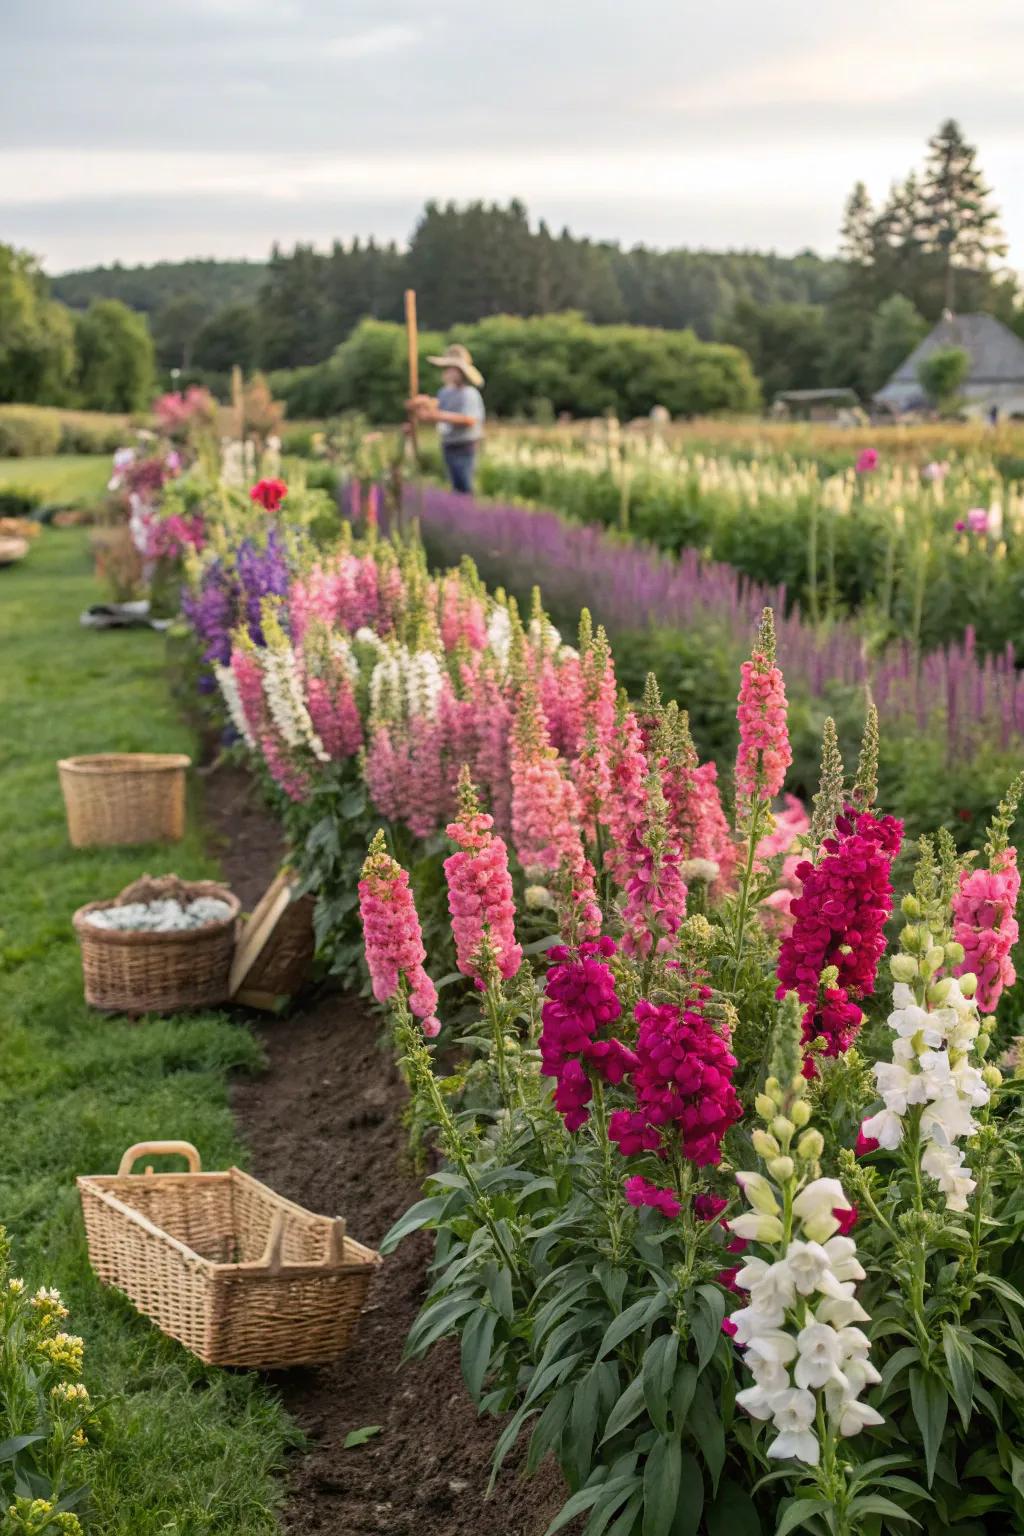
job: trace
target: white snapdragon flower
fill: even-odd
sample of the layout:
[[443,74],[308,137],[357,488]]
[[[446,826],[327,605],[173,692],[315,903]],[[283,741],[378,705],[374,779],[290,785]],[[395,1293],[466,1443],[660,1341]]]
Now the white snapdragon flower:
[[816,1401],[812,1393],[805,1389],[793,1388],[776,1396],[773,1414],[773,1424],[778,1432],[777,1437],[768,1448],[767,1455],[773,1458],[794,1458],[815,1467],[820,1459],[820,1445],[812,1428],[816,1415]]
[[329,762],[330,758],[314,727],[305,702],[299,667],[293,648],[289,643],[267,648],[263,654],[262,676],[264,693],[272,719],[283,740],[290,748],[307,747],[320,762]]
[[794,1371],[794,1378],[798,1387],[807,1388],[822,1388],[839,1373],[842,1356],[840,1336],[834,1327],[827,1323],[822,1323],[815,1320],[803,1327],[797,1337],[798,1356]]
[[793,1213],[801,1221],[806,1237],[815,1242],[824,1242],[838,1232],[841,1224],[832,1211],[839,1210],[844,1211],[852,1209],[840,1182],[833,1178],[819,1178],[806,1185],[793,1202]]
[[[888,1021],[894,1036],[891,1062],[877,1062],[873,1070],[882,1108],[862,1122],[862,1134],[877,1141],[884,1150],[896,1150],[903,1141],[905,1116],[912,1107],[921,1106],[922,1170],[937,1182],[950,1210],[963,1211],[975,1184],[955,1144],[973,1136],[978,1128],[972,1112],[989,1102],[990,1090],[971,1055],[981,1027],[971,977],[944,978],[931,995],[938,999],[934,1006],[924,1007],[916,1001],[912,987],[905,981],[897,981],[893,989],[893,1008]],[[913,959],[901,955],[898,959],[913,968]],[[924,950],[929,951],[926,931]]]
[[235,675],[230,666],[215,664],[214,671],[216,680],[233,725],[250,750],[256,750],[256,741],[250,729],[243,709]]

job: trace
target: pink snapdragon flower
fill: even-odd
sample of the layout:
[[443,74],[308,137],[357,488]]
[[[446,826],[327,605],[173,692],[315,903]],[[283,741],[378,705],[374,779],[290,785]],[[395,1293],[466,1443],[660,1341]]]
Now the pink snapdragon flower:
[[440,1021],[436,1018],[437,992],[423,965],[426,955],[408,873],[387,852],[383,831],[378,831],[371,844],[358,887],[366,956],[374,997],[383,1003],[393,999],[402,983],[407,986],[410,1011],[421,1021],[424,1034],[432,1038],[440,1032]]
[[735,773],[737,797],[741,799],[771,801],[782,789],[786,772],[792,761],[787,725],[787,705],[783,675],[775,663],[775,636],[771,610],[765,608],[757,641],[750,660],[742,663],[737,715],[740,738]]
[[647,780],[649,769],[638,719],[632,710],[620,708],[608,743],[606,797],[600,811],[600,821],[609,833],[604,858],[606,868],[621,890],[626,888],[633,870],[633,860],[627,847],[631,834],[646,820]]
[[978,979],[977,998],[981,1013],[993,1013],[1004,989],[1014,984],[1017,977],[1010,953],[1020,937],[1015,912],[1021,884],[1016,847],[1009,846],[992,854],[990,868],[962,872],[959,888],[953,899],[953,939],[964,946],[965,958],[957,973],[973,972]]
[[859,475],[869,474],[877,469],[879,461],[879,455],[877,450],[873,448],[865,448],[859,454],[854,464],[855,472]]
[[445,860],[444,866],[448,887],[448,902],[456,944],[458,968],[466,975],[479,978],[479,955],[485,935],[490,942],[500,974],[507,980],[516,974],[522,964],[523,952],[515,937],[515,909],[505,841],[492,834],[493,817],[481,812],[467,769],[462,770],[458,819],[447,826],[447,834],[459,848]]

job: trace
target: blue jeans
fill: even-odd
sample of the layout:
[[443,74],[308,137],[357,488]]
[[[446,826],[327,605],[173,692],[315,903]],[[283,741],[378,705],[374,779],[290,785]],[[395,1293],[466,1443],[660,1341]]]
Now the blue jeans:
[[443,457],[452,488],[456,493],[472,494],[477,445],[475,442],[443,444]]

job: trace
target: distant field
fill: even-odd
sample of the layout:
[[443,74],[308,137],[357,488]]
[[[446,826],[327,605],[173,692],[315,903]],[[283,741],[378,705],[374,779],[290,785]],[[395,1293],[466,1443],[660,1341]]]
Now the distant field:
[[47,502],[59,502],[76,500],[91,501],[98,499],[105,491],[111,468],[110,455],[59,455],[31,458],[0,459],[0,489],[18,488],[37,493]]

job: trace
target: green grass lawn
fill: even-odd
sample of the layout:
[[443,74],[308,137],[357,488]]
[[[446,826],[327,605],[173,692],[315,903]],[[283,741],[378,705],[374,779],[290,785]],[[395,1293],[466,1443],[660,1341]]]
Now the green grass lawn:
[[193,1536],[207,1532],[256,1536],[276,1530],[277,1476],[292,1432],[279,1406],[256,1375],[208,1371],[138,1316],[124,1300],[100,1289],[90,1274],[75,1182],[76,1174],[115,1171],[123,1149],[142,1139],[188,1139],[200,1148],[206,1167],[223,1167],[240,1158],[228,1102],[228,1074],[258,1062],[257,1046],[247,1029],[216,1012],[131,1023],[91,1013],[83,1003],[79,954],[69,919],[76,906],[114,894],[144,871],[204,878],[216,873],[193,823],[183,844],[151,849],[75,851],[68,844],[55,762],[62,756],[102,750],[190,751],[193,739],[176,716],[164,677],[164,639],[151,631],[82,631],[77,616],[97,596],[81,530],[45,530],[23,563],[0,573],[0,820],[5,842],[0,907],[0,1218],[13,1235],[15,1262],[31,1286],[57,1284],[73,1311],[68,1326],[86,1338],[86,1382],[94,1396],[110,1399],[102,1435],[90,1453],[94,1532],[124,1536]]
[[0,459],[0,490],[15,488],[34,492],[42,496],[44,503],[80,501],[88,503],[99,499],[105,491],[111,472],[111,457],[104,455],[57,455],[45,457]]

